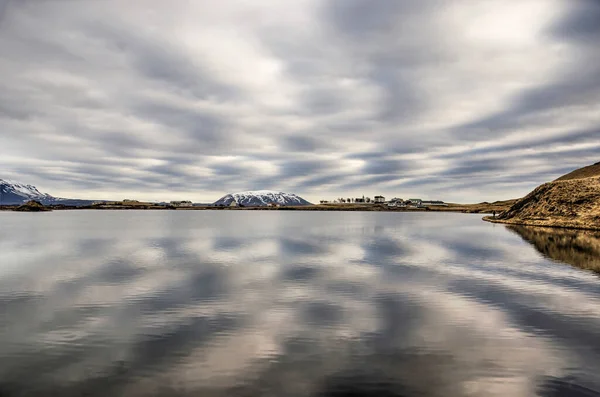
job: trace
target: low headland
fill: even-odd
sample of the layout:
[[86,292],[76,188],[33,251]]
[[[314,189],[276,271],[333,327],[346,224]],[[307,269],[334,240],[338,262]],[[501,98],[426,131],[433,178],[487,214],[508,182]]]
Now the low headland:
[[541,185],[523,198],[518,200],[509,208],[495,217],[484,217],[484,220],[491,222],[518,225],[538,226],[560,228],[570,228],[592,230],[600,230],[600,162],[589,166],[581,168],[552,181]]

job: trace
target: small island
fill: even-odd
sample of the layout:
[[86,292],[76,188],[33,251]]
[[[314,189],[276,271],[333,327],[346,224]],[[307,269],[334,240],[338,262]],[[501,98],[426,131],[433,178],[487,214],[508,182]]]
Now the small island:
[[52,211],[52,209],[43,205],[43,204],[38,201],[32,200],[30,200],[30,201],[13,209],[13,211],[22,212],[47,212]]

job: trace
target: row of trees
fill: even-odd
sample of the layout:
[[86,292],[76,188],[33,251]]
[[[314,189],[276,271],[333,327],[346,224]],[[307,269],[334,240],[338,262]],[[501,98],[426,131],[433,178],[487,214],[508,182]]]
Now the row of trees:
[[373,200],[369,197],[364,197],[363,195],[363,198],[339,198],[334,201],[334,202],[343,203],[353,203],[360,202],[369,203]]

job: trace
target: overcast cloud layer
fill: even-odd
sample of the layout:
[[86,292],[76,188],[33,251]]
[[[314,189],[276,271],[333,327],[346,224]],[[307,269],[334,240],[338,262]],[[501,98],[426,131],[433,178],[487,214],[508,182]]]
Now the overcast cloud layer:
[[312,200],[363,195],[412,196],[467,202],[519,197],[535,186],[576,168],[599,161],[600,141],[600,2],[595,0],[502,0],[468,1],[312,0],[140,1],[0,1],[0,176],[34,184],[43,191],[63,197],[212,201],[226,193],[239,190],[268,189],[288,191]]

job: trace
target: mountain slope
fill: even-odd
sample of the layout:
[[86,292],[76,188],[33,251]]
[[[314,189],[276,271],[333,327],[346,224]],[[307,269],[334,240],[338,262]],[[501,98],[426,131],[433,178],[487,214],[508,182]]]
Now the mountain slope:
[[233,201],[242,206],[267,206],[270,204],[285,206],[297,206],[310,205],[312,204],[297,195],[281,192],[270,191],[264,190],[259,191],[251,191],[234,193],[228,194],[216,201],[213,205],[218,206],[230,206]]
[[8,180],[0,179],[0,200],[3,205],[9,205],[22,204],[30,200],[36,200],[42,202],[55,200],[55,198],[47,194],[42,193],[34,186],[20,183]]
[[95,201],[89,200],[71,199],[59,198],[40,192],[35,186],[21,183],[9,180],[0,179],[0,205],[20,205],[32,200],[38,201],[44,205],[55,205],[78,206],[83,206],[92,204]]
[[506,211],[500,214],[495,221],[504,223],[575,228],[600,230],[600,175],[596,174],[595,168],[598,164],[576,170],[552,182],[546,183],[538,187],[526,196],[515,203]]

